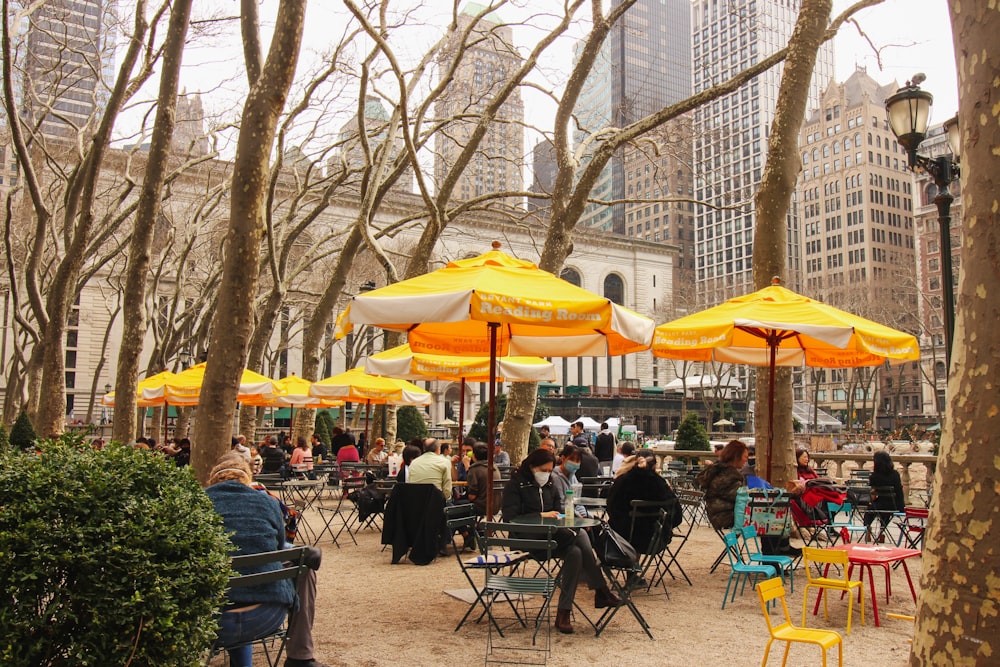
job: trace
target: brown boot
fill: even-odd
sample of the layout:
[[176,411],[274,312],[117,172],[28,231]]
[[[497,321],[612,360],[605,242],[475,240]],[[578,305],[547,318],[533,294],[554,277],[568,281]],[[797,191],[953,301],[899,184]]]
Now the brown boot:
[[571,610],[566,610],[558,609],[555,622],[555,627],[560,633],[567,634],[572,634],[574,631],[571,621]]
[[623,603],[606,585],[596,590],[595,595],[595,607],[599,609],[609,607],[618,607]]

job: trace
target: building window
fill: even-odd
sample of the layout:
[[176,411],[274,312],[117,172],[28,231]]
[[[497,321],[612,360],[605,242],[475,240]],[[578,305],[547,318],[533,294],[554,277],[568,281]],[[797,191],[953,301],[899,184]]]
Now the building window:
[[624,285],[621,277],[616,274],[609,274],[604,281],[604,296],[612,302],[620,305],[624,305]]
[[560,277],[564,280],[578,287],[582,286],[580,274],[576,270],[569,268],[565,268],[561,273]]

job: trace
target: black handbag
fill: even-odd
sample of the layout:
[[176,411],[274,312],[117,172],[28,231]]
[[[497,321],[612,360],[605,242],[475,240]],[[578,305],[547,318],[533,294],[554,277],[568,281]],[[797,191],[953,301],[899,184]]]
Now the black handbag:
[[594,540],[595,552],[602,563],[610,567],[634,569],[638,566],[638,554],[635,548],[620,534],[609,526],[606,522],[602,522],[600,527],[595,536]]

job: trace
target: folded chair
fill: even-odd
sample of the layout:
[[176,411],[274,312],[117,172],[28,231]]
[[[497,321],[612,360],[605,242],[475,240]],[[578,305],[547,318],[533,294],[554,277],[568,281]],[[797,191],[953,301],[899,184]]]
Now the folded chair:
[[[864,587],[862,581],[853,581],[849,579],[849,559],[846,551],[838,549],[818,549],[806,547],[802,549],[807,577],[807,583],[803,597],[803,606],[802,623],[805,627],[808,601],[808,593],[811,588],[819,588],[813,614],[817,613],[821,598],[824,604],[824,618],[828,620],[828,610],[827,599],[822,594],[826,589],[839,590],[848,594],[849,602],[846,634],[850,636],[853,605],[853,591],[857,588],[859,602],[861,610],[861,621],[864,626]],[[831,565],[836,566],[842,574],[842,578],[828,577]],[[822,576],[815,574],[810,565],[823,565]]]
[[[237,575],[229,578],[228,589],[256,586],[286,579],[291,580],[293,587],[297,590],[298,579],[308,568],[305,561],[307,547],[297,547],[289,549],[232,557],[232,568],[236,570],[256,568],[274,563],[281,564],[279,569],[251,574]],[[280,664],[285,645],[287,630],[297,607],[297,597],[290,607],[285,623],[273,632],[256,638],[251,641],[226,646],[213,644],[207,664],[211,663],[214,657],[225,651],[252,644],[260,643],[269,666],[274,667]],[[271,653],[276,649],[273,659]]]
[[[785,599],[785,591],[780,579],[774,578],[759,583],[756,588],[770,636],[765,649],[762,667],[766,667],[771,646],[774,640],[784,641],[786,645],[782,663],[782,667],[787,663],[790,647],[793,642],[816,644],[822,649],[822,666],[827,666],[827,650],[836,645],[838,649],[838,665],[843,666],[842,637],[836,631],[801,628],[792,625]],[[775,626],[769,612],[769,603],[780,599],[784,622]]]
[[[481,598],[490,621],[488,627],[486,663],[509,662],[529,665],[532,651],[544,663],[551,649],[551,600],[559,582],[559,576],[546,569],[539,570],[535,576],[524,576],[524,570],[501,573],[498,569],[486,567],[484,584]],[[501,554],[513,552],[530,552],[535,558],[549,560],[557,546],[554,536],[557,527],[544,525],[538,526],[488,522],[483,525],[484,535],[481,541],[484,559],[499,558]],[[526,626],[530,620],[534,626],[530,646],[514,644],[510,641],[499,642],[496,637],[513,640],[501,630],[516,625]],[[504,619],[500,614],[505,607],[513,610],[515,617]],[[544,644],[538,648],[538,636],[544,626]],[[538,609],[529,608],[528,601],[538,598]],[[502,598],[503,604],[497,605]]]
[[656,584],[655,577],[662,578],[665,573],[676,579],[673,569],[675,565],[680,574],[689,585],[693,585],[690,579],[677,559],[687,542],[696,523],[697,512],[702,505],[700,500],[678,493],[678,501],[682,509],[684,520],[677,527],[673,528],[671,542],[665,547],[670,559],[666,562],[664,572],[654,571],[651,583]]
[[724,609],[732,587],[732,601],[735,601],[736,591],[742,580],[742,586],[740,590],[741,596],[745,589],[745,585],[752,575],[755,584],[758,577],[772,578],[777,576],[775,567],[768,564],[750,564],[744,561],[738,542],[738,534],[735,530],[724,535],[724,539],[731,569],[723,599],[722,608]]
[[909,548],[922,550],[924,534],[927,520],[929,516],[929,510],[926,508],[914,507],[909,506],[904,508],[904,521],[903,530],[901,533],[901,544],[905,539],[905,545]]
[[[342,533],[346,530],[353,543],[357,545],[355,534],[351,527],[351,523],[356,512],[356,505],[349,498],[349,494],[357,491],[364,487],[364,478],[343,478],[341,482],[341,492],[332,505],[320,504],[313,506],[319,513],[324,527],[319,531],[313,544],[317,545],[325,534],[329,534],[336,546],[340,548],[339,539]],[[334,521],[340,518],[340,525],[336,526]]]
[[[456,632],[462,627],[476,608],[482,606],[483,611],[477,621],[486,613],[486,606],[483,600],[483,587],[476,584],[471,573],[489,569],[498,572],[504,569],[513,569],[530,557],[526,551],[495,551],[487,557],[484,553],[471,556],[463,553],[456,540],[456,534],[461,533],[467,535],[465,546],[472,540],[474,544],[477,539],[478,518],[473,504],[461,504],[453,506],[448,506],[444,509],[447,527],[456,559],[466,580],[477,596],[456,627]],[[502,628],[496,627],[497,631],[502,635]]]
[[[828,531],[831,546],[836,544],[838,538],[844,543],[853,542],[855,537],[862,538],[866,532],[866,527],[853,522],[854,511],[851,502],[846,500],[840,504],[832,502],[827,503],[827,510],[829,518]],[[838,520],[838,515],[842,513],[846,516],[844,520]]]

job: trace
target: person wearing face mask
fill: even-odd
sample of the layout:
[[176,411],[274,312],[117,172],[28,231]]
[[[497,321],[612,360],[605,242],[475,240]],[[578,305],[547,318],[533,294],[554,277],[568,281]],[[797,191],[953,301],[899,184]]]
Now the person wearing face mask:
[[[581,578],[585,579],[589,587],[595,591],[595,607],[599,609],[622,604],[621,600],[611,592],[597,563],[589,535],[585,530],[572,530],[561,528],[554,533],[558,546],[553,555],[563,560],[560,589],[555,626],[561,633],[572,633],[571,614],[577,587]],[[555,456],[547,450],[537,449],[526,457],[504,487],[502,509],[504,521],[509,521],[524,516],[558,517],[563,508],[563,500],[552,480],[555,463]]]
[[[566,491],[580,485],[576,475],[581,465],[581,452],[573,444],[566,444],[560,454],[561,463],[553,469],[551,479],[557,493],[561,498],[565,498]],[[587,516],[586,508],[581,505],[575,505],[574,509],[577,516]]]

